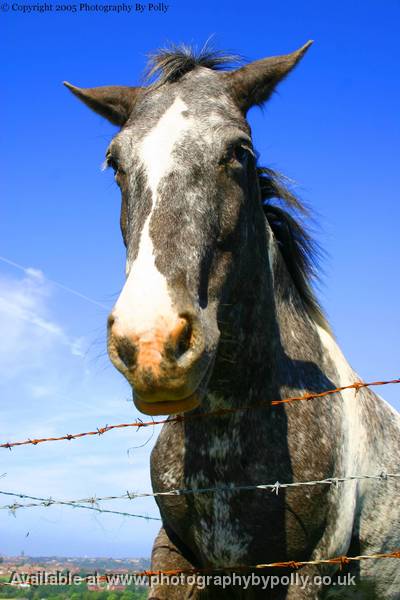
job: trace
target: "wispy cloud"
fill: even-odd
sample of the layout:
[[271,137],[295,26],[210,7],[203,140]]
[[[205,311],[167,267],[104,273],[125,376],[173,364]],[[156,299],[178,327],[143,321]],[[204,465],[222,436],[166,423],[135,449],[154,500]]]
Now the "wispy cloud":
[[[52,279],[47,278],[47,281],[53,285],[58,287],[63,290],[77,297],[101,308],[107,311],[111,308],[103,304],[81,292]],[[41,280],[45,279],[42,271],[38,269],[31,267],[26,267],[6,257],[0,256],[0,261],[19,270],[24,272],[28,277],[37,278]]]
[[27,369],[39,366],[43,360],[45,352],[48,357],[49,352],[57,346],[64,346],[72,355],[82,357],[84,340],[68,335],[61,323],[51,314],[50,303],[52,292],[52,286],[39,270],[27,269],[23,277],[17,279],[4,276],[0,278],[0,325],[3,343],[0,348],[0,374],[2,378],[10,378]]

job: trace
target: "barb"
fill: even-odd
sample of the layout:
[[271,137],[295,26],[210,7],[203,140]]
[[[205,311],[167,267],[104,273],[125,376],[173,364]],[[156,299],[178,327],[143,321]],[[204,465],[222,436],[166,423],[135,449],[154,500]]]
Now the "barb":
[[[66,501],[50,498],[42,498],[19,493],[15,493],[3,491],[0,491],[0,494],[25,499],[30,499],[38,502],[24,503],[20,503],[16,502],[12,504],[0,506],[0,510],[9,510],[15,515],[16,511],[22,508],[28,508],[41,506],[42,507],[49,507],[53,505],[59,505],[68,506],[74,508],[80,508],[95,511],[99,513],[104,513],[113,514],[121,516],[138,518],[155,521],[161,521],[161,519],[157,517],[153,517],[145,515],[136,514],[120,511],[105,509],[95,506],[89,506],[85,505],[80,501]],[[92,499],[94,505],[98,501]]]
[[[99,502],[117,500],[134,500],[138,498],[166,496],[195,495],[207,493],[220,493],[259,490],[267,490],[278,495],[280,489],[307,486],[330,485],[337,485],[348,482],[364,480],[373,480],[388,481],[391,479],[400,479],[400,473],[389,473],[382,471],[381,473],[372,475],[355,475],[344,477],[333,477],[320,480],[297,482],[281,483],[278,481],[273,484],[257,484],[241,485],[229,484],[221,486],[194,489],[186,488],[181,488],[173,489],[161,492],[143,492],[127,491],[122,495],[95,496],[73,500],[59,501],[52,498],[40,498],[24,494],[4,491],[0,490],[0,494],[19,498],[39,501],[40,502],[20,505],[10,505],[0,506],[0,509],[10,509],[10,506],[22,507],[47,506],[60,504],[71,506],[87,504],[93,506],[97,506]],[[120,514],[117,510],[116,514]]]
[[68,434],[57,437],[40,438],[14,442],[8,442],[0,444],[0,448],[5,448],[11,450],[13,447],[27,445],[35,445],[46,442],[72,440],[88,436],[99,436],[111,430],[132,427],[139,428],[169,423],[187,421],[206,417],[217,416],[223,416],[237,412],[252,410],[291,403],[299,401],[309,400],[321,398],[345,391],[351,389],[358,391],[363,388],[400,383],[400,379],[392,379],[394,380],[367,382],[359,382],[318,393],[308,393],[303,395],[277,400],[260,402],[250,406],[236,407],[220,409],[204,413],[198,413],[179,415],[165,419],[144,422],[139,419],[133,422],[112,425],[96,428],[96,430],[75,434]]

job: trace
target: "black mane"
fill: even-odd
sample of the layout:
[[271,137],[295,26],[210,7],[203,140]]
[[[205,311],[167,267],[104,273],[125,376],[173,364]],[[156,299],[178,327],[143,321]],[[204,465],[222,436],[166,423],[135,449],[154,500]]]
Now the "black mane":
[[[257,167],[263,209],[289,273],[298,292],[306,310],[315,321],[327,328],[326,320],[320,305],[313,290],[312,283],[319,280],[319,271],[318,267],[321,254],[321,250],[304,225],[301,218],[309,215],[309,211],[304,205],[293,193],[289,188],[284,177],[269,168]],[[272,199],[277,199],[294,214],[290,214],[287,209],[272,203]]]
[[155,80],[153,84],[158,86],[167,83],[171,83],[179,80],[182,76],[198,67],[204,67],[213,70],[226,70],[242,62],[239,56],[226,54],[220,51],[211,48],[206,44],[198,53],[193,47],[184,45],[172,46],[158,50],[156,53],[149,55],[149,60],[146,72],[146,80]]

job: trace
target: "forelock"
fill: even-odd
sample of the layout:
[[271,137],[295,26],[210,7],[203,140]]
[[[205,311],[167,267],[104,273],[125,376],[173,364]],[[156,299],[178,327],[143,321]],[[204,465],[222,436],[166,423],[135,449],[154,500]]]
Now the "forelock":
[[185,45],[173,45],[159,50],[149,56],[149,61],[147,66],[145,79],[151,83],[151,87],[158,87],[166,83],[172,83],[177,81],[187,73],[201,67],[216,71],[221,70],[227,70],[239,65],[242,61],[239,56],[222,52],[211,48],[207,44],[199,51],[192,47]]

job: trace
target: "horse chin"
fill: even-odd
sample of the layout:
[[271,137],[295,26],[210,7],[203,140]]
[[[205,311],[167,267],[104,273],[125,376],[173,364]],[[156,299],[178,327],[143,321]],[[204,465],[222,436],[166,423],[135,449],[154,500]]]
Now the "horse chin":
[[201,394],[197,391],[186,398],[179,400],[162,400],[146,401],[137,396],[134,397],[134,402],[138,410],[144,414],[153,416],[162,415],[169,415],[186,412],[194,409],[200,405],[201,399]]
[[207,392],[208,384],[210,380],[214,365],[215,359],[215,354],[210,360],[203,376],[194,391],[186,397],[173,399],[164,391],[158,394],[150,395],[145,398],[138,393],[133,386],[133,400],[135,405],[139,411],[147,415],[155,416],[160,415],[170,415],[192,411],[200,405]]

